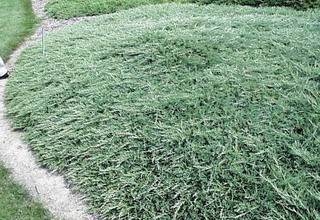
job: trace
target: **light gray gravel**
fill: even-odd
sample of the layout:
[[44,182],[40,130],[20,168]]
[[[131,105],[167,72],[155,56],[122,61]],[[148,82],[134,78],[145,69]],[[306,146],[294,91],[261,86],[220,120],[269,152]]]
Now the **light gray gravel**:
[[[44,205],[52,214],[56,219],[77,220],[84,220],[99,219],[93,215],[86,214],[87,207],[80,194],[72,192],[72,188],[70,186],[61,176],[52,173],[38,165],[33,154],[29,149],[27,145],[21,141],[21,133],[12,130],[10,122],[5,115],[4,96],[5,98],[5,86],[8,79],[0,79],[0,159],[4,162],[5,166],[11,170],[13,179],[25,186],[29,191],[31,196],[41,201]],[[21,52],[41,36],[42,28],[44,28],[45,32],[50,32],[67,25],[70,25],[80,20],[87,20],[92,18],[86,17],[64,20],[47,19],[45,16],[44,7],[48,0],[32,0],[32,3],[35,14],[44,20],[37,29],[34,35],[32,36],[11,55],[9,60],[6,64],[7,68],[12,72],[16,62]]]

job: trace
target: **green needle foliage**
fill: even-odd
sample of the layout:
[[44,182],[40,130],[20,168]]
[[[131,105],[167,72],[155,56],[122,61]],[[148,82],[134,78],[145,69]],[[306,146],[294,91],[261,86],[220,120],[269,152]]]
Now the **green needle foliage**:
[[[32,12],[31,2],[28,0],[0,0],[0,56],[6,61],[12,52],[32,30],[36,22],[36,20]],[[22,220],[44,220],[51,219],[50,215],[39,202],[32,201],[27,192],[23,187],[12,182],[11,177],[10,179],[8,170],[4,168],[2,163],[0,163],[0,220],[7,220],[11,219]]]
[[84,0],[50,0],[46,6],[46,10],[49,16],[56,18],[63,19],[82,16],[91,15],[97,15],[101,14],[112,13],[125,9],[127,9],[143,5],[156,4],[176,2],[189,2],[189,0],[96,0],[92,1]]
[[231,4],[246,5],[258,7],[263,6],[281,6],[292,7],[296,9],[320,8],[320,0],[93,0],[50,0],[46,8],[48,15],[55,18],[63,19],[88,15],[94,15],[117,12],[118,11],[135,7],[143,5],[153,4],[170,3],[174,2],[179,3],[187,3],[210,4]]
[[39,42],[24,52],[9,83],[6,100],[9,114],[16,128],[24,130],[25,139],[36,153],[41,163],[54,170],[61,172],[85,193],[93,209],[106,219],[320,219],[320,83],[320,11],[302,12],[281,8],[255,8],[235,6],[230,7],[169,4],[143,7],[83,22],[50,35],[46,39],[47,56],[42,56]]
[[264,6],[281,6],[292,7],[298,9],[319,8],[320,6],[320,0],[190,0],[190,2],[195,2],[203,4],[213,4],[211,3],[220,4],[231,4],[248,5],[257,7]]

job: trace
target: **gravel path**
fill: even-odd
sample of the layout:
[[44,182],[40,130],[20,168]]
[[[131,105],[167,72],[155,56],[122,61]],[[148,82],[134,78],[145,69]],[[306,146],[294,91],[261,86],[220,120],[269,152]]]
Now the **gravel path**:
[[[53,215],[56,219],[77,220],[85,220],[98,219],[94,215],[90,215],[86,213],[87,208],[80,194],[72,192],[72,188],[61,176],[49,172],[45,169],[40,167],[35,161],[35,158],[33,154],[28,148],[28,146],[21,141],[21,133],[13,131],[9,120],[5,116],[4,95],[5,97],[5,86],[8,79],[1,79],[0,82],[0,160],[4,162],[5,166],[11,170],[13,178],[18,182],[26,186],[32,196],[41,201],[44,205]],[[93,17],[84,17],[66,20],[61,20],[49,19],[45,17],[44,7],[48,0],[32,0],[33,9],[36,15],[44,20],[39,26],[33,36],[32,36],[11,55],[6,65],[11,73],[21,52],[41,36],[42,28],[47,32],[50,32],[62,27],[72,24],[81,20],[87,20]]]

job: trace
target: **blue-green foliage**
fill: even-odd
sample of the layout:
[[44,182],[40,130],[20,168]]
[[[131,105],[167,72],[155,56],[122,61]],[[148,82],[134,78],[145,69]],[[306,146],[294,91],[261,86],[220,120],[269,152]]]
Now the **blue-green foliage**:
[[205,4],[217,3],[220,4],[233,4],[246,5],[259,7],[257,6],[281,6],[292,7],[297,9],[318,8],[320,7],[320,0],[192,0],[192,2],[195,2]]
[[46,37],[46,56],[42,56],[39,43],[26,50],[19,62],[7,88],[7,102],[8,112],[16,127],[25,131],[25,138],[43,164],[55,170],[61,171],[79,188],[84,192],[93,210],[98,212],[106,219],[313,219],[319,218],[320,160],[320,91],[319,82],[320,44],[319,13],[298,11],[285,8],[257,8],[237,6],[206,6],[170,4],[144,7],[118,13],[83,22]]

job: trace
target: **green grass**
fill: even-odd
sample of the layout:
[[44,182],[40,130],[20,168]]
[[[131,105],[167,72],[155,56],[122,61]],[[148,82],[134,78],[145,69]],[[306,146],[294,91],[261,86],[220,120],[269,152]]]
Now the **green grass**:
[[0,219],[5,220],[15,219],[20,220],[46,220],[51,219],[50,215],[48,214],[40,203],[32,201],[29,197],[28,193],[23,187],[12,182],[12,181],[9,177],[9,173],[7,169],[0,165]]
[[281,8],[263,8],[183,5],[173,4],[142,7],[86,21],[47,36],[46,41],[46,57],[41,55],[40,42],[30,48],[23,54],[9,83],[6,98],[9,116],[14,120],[15,128],[24,130],[25,138],[43,165],[62,172],[85,193],[93,210],[98,212],[107,219],[320,219],[320,117],[320,22],[320,11],[302,12]]
[[0,45],[0,54],[2,58],[6,61],[11,53],[15,49],[22,43],[26,36],[32,33],[36,24],[37,20],[33,14],[30,0],[0,0]]
[[175,2],[187,2],[190,0],[97,0],[93,1],[83,0],[50,0],[46,7],[46,10],[49,16],[56,18],[63,19],[74,17],[84,16],[89,15],[96,15],[116,12],[120,10],[127,9],[143,5],[152,4],[166,3]]

